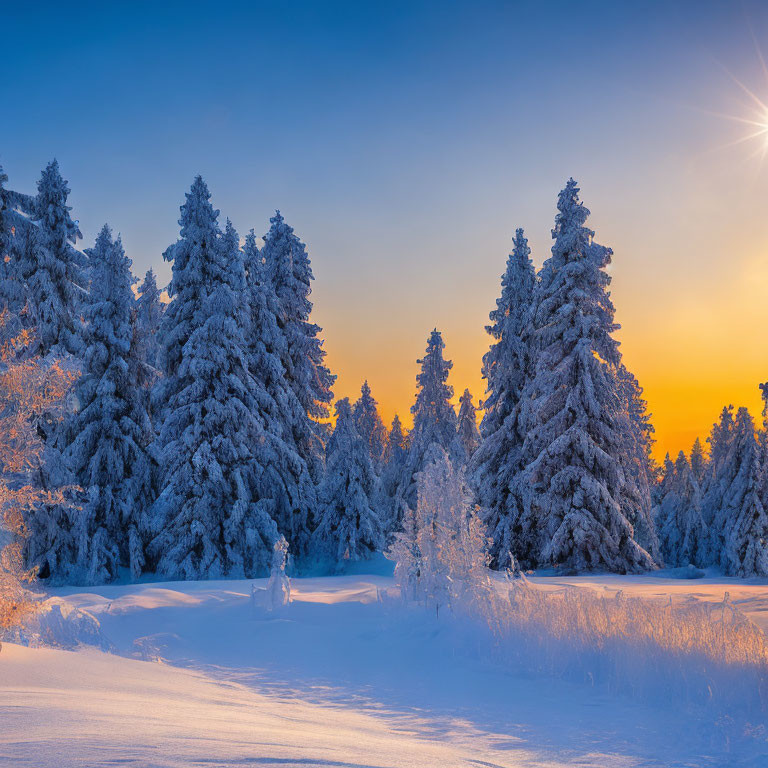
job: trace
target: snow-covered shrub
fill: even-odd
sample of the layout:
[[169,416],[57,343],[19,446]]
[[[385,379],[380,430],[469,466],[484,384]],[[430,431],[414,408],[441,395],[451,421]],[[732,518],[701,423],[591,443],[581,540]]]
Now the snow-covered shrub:
[[274,543],[273,559],[272,559],[270,575],[267,587],[268,609],[274,610],[287,605],[290,601],[291,586],[290,581],[285,572],[288,549],[287,540],[282,536]]
[[436,614],[443,605],[457,611],[464,603],[481,599],[489,587],[487,550],[489,543],[485,528],[472,504],[462,471],[454,467],[446,452],[436,443],[430,449],[431,460],[417,478],[417,504],[415,512],[408,510],[403,522],[403,530],[396,535],[387,556],[396,563],[395,577],[407,599],[415,599],[435,608]]
[[105,651],[113,650],[112,644],[102,631],[98,619],[90,613],[74,606],[60,598],[51,598],[35,604],[35,611],[26,617],[22,623],[0,636],[4,640],[32,647],[51,647],[71,650],[81,645],[95,646]]
[[[19,360],[17,356],[31,341],[33,335],[24,331],[0,347],[0,482],[0,636],[5,634],[24,622],[38,607],[35,598],[25,586],[35,578],[36,570],[25,568],[24,551],[29,534],[27,519],[30,510],[45,504],[65,505],[61,489],[40,490],[31,483],[31,474],[39,467],[43,446],[34,422],[45,413],[53,414],[72,381],[72,375],[64,370],[53,360],[44,365],[36,356]],[[9,319],[6,311],[0,314],[0,336]]]

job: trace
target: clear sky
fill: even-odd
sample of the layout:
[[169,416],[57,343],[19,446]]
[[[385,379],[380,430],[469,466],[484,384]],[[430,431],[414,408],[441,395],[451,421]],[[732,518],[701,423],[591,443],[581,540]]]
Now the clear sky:
[[537,266],[548,256],[557,193],[571,174],[579,181],[597,239],[615,250],[612,290],[625,359],[646,389],[661,451],[688,448],[696,434],[705,434],[724,403],[745,404],[759,415],[758,382],[768,379],[768,167],[760,158],[764,137],[739,141],[757,129],[732,117],[768,120],[768,115],[739,83],[768,102],[768,81],[757,50],[768,51],[768,7],[760,3],[696,2],[513,3],[465,2],[22,3],[0,0],[0,158],[13,188],[32,192],[41,168],[55,155],[72,189],[71,202],[88,246],[105,220],[120,232],[138,275],[152,265],[165,283],[170,273],[160,254],[178,236],[178,209],[195,173],[203,173],[221,210],[243,235],[252,227],[261,235],[278,207],[309,247],[316,278],[313,299],[340,396],[353,396],[366,376],[387,420],[397,411],[407,420],[415,389],[416,363],[432,326],[443,330],[457,396],[467,386],[481,397],[480,359],[489,342],[483,328],[496,297],[515,227],[525,227]]

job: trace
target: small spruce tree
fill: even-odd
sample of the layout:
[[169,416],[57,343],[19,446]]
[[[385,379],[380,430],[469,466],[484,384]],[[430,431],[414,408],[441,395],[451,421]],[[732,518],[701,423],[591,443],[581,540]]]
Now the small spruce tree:
[[[443,357],[444,343],[440,332],[435,329],[431,332],[424,357],[417,361],[421,367],[417,380],[418,391],[415,403],[411,408],[414,418],[414,425],[409,437],[409,446],[403,474],[395,497],[394,510],[399,515],[407,508],[415,509],[417,493],[417,475],[424,467],[428,452],[434,443],[449,452],[455,440],[457,423],[455,411],[450,401],[453,395],[453,388],[446,382],[453,363]],[[398,528],[401,521],[400,517],[396,522]]]
[[469,389],[465,389],[460,399],[460,405],[457,426],[457,433],[452,454],[456,463],[462,467],[466,466],[480,445],[481,439],[476,418],[476,412]]
[[381,471],[381,465],[387,437],[387,430],[379,414],[376,401],[372,396],[370,387],[366,379],[361,388],[361,395],[354,404],[353,413],[355,424],[359,434],[367,444],[372,465],[377,474]]
[[326,466],[326,475],[320,490],[320,512],[318,524],[315,534],[315,551],[319,557],[327,559],[339,568],[344,561],[368,559],[374,552],[381,551],[383,545],[381,521],[374,507],[377,491],[377,478],[371,462],[368,446],[357,430],[353,413],[348,398],[343,398],[336,403],[336,425],[327,447]]

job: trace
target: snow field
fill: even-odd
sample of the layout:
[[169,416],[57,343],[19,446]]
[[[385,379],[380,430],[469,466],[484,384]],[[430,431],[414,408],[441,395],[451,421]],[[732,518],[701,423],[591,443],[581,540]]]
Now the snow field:
[[[712,701],[669,695],[676,688],[663,681],[631,688],[603,673],[621,662],[646,673],[647,651],[639,642],[589,649],[590,635],[556,637],[536,655],[534,640],[543,638],[547,622],[537,621],[525,636],[517,626],[505,636],[494,636],[479,622],[395,603],[392,579],[377,575],[292,580],[292,604],[274,613],[253,606],[250,581],[173,582],[56,590],[57,596],[97,617],[117,654],[83,648],[73,651],[5,646],[0,658],[0,765],[38,767],[130,765],[143,766],[282,766],[449,767],[654,766],[759,768],[768,754],[764,712],[744,704],[726,716]],[[585,600],[571,597],[583,610],[594,608],[597,591],[653,594],[672,587],[715,595],[727,589],[743,600],[731,580],[686,582],[634,577],[535,578],[537,592],[557,592],[574,580]],[[671,661],[658,660],[653,674],[669,677],[701,675],[700,663],[670,654]],[[758,614],[768,598],[768,585],[743,585],[752,602],[741,604]],[[526,652],[507,653],[516,641],[529,643]],[[741,686],[740,672],[727,664],[723,669]]]

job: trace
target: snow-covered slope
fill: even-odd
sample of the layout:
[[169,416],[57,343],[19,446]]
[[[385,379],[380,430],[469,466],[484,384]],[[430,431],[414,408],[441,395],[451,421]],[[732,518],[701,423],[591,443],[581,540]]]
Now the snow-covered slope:
[[[392,585],[387,577],[347,577],[293,580],[293,604],[276,614],[251,606],[251,581],[160,583],[56,591],[57,595],[97,616],[119,656],[84,647],[76,652],[5,645],[0,656],[0,765],[67,768],[71,766],[283,766],[497,768],[545,766],[613,767],[646,766],[765,766],[768,762],[768,734],[761,714],[744,721],[664,698],[641,701],[594,686],[538,675],[532,670],[494,666],[483,657],[476,628],[417,610],[406,610],[376,597]],[[596,589],[634,589],[659,594],[673,589],[699,592],[707,599],[721,599],[724,590],[751,599],[758,614],[768,596],[768,586],[735,582],[661,580],[657,578],[584,578],[571,580]],[[561,579],[536,580],[555,587]]]

